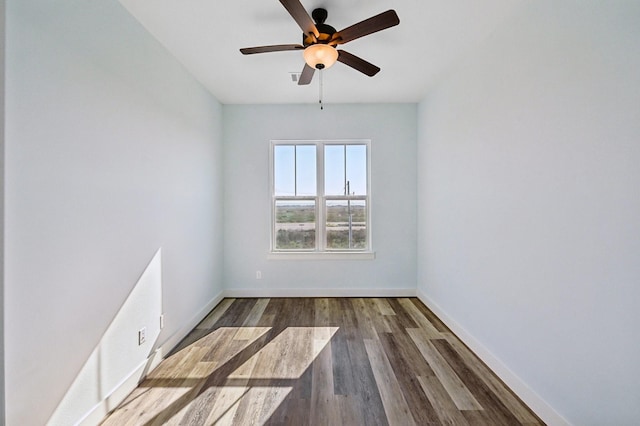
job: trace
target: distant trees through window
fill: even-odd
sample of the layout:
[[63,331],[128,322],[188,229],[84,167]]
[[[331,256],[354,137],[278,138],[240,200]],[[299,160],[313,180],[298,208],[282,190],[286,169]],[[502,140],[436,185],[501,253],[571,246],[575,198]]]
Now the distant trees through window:
[[369,172],[369,141],[272,141],[272,251],[370,251]]

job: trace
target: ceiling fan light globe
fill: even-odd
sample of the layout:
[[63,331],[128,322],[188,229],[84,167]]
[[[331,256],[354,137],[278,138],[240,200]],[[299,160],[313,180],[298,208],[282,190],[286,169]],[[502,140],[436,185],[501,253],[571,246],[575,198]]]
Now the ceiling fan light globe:
[[304,59],[307,65],[315,69],[325,69],[330,67],[338,60],[338,51],[332,46],[325,44],[314,44],[307,47],[303,52]]

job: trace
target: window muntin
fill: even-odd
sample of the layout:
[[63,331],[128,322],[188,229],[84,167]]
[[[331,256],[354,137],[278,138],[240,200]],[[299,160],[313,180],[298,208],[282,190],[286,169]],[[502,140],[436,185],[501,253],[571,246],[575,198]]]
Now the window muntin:
[[272,252],[366,252],[370,250],[369,155],[370,141],[272,141],[272,182]]

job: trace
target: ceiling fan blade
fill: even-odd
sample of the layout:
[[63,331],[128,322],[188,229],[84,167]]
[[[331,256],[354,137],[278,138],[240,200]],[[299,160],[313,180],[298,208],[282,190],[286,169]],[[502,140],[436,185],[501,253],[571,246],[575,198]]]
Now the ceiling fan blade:
[[339,55],[337,60],[371,77],[378,73],[380,70],[380,68],[368,62],[363,59],[343,50],[338,50]]
[[299,0],[280,0],[281,3],[290,14],[306,35],[312,34],[316,37],[318,37],[319,33],[312,19],[302,5]]
[[304,49],[304,46],[297,44],[284,44],[280,45],[276,45],[262,46],[246,48],[241,48],[240,52],[245,55],[252,54],[273,52],[282,51],[297,50]]
[[389,10],[348,27],[334,34],[332,41],[338,44],[343,44],[358,38],[392,27],[399,24],[399,18],[394,10]]
[[298,80],[298,85],[306,85],[310,84],[315,72],[315,69],[306,64],[305,65],[301,74]]

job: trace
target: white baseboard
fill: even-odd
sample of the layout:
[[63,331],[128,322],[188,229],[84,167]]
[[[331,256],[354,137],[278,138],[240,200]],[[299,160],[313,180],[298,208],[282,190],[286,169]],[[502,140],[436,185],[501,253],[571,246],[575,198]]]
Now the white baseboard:
[[163,358],[176,346],[180,343],[180,341],[202,321],[210,312],[217,305],[227,296],[225,291],[221,291],[201,308],[195,315],[176,332],[165,340],[160,347],[163,351]]
[[269,288],[249,288],[245,289],[227,289],[224,293],[224,297],[237,298],[265,298],[288,297],[416,297],[416,288],[385,288],[381,289],[361,288],[322,288],[304,289],[298,288],[294,289],[288,288],[279,289]]
[[160,345],[156,349],[145,361],[140,364],[129,374],[101,401],[97,404],[80,420],[75,424],[79,426],[89,426],[98,425],[106,416],[110,412],[126,399],[127,396],[143,381],[147,374],[155,368],[164,358],[189,332],[195,328],[200,321],[206,317],[209,313],[225,296],[222,291],[208,302],[186,323],[177,331],[168,338]]
[[160,362],[154,360],[157,356],[157,350],[146,360],[140,364],[126,377],[102,400],[98,403],[80,420],[74,425],[79,426],[92,426],[97,425],[131,393],[146,376],[146,371],[151,371],[146,367],[150,363],[155,362],[156,366]]
[[564,418],[503,363],[500,359],[495,356],[474,337],[459,324],[448,315],[433,301],[423,292],[419,288],[416,292],[417,297],[440,319],[455,333],[457,337],[479,357],[512,391],[525,403],[546,423],[551,426],[568,426],[571,424]]

